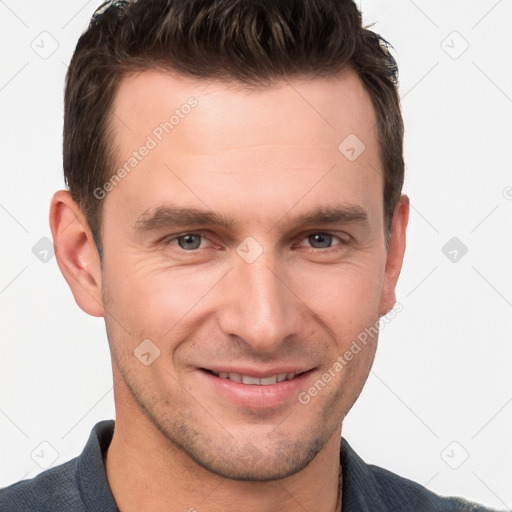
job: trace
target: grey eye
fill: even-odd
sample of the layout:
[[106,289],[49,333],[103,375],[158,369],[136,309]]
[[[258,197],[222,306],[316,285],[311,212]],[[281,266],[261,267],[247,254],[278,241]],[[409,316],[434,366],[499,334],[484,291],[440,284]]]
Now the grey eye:
[[[193,234],[187,234],[176,238],[181,249],[190,250],[198,249],[201,244],[201,235]],[[195,242],[194,240],[195,237]]]
[[[327,248],[331,246],[332,242],[333,236],[326,233],[319,233],[317,234],[309,235],[308,238],[309,242],[311,243],[314,248]],[[320,247],[316,246],[317,243],[320,244]]]

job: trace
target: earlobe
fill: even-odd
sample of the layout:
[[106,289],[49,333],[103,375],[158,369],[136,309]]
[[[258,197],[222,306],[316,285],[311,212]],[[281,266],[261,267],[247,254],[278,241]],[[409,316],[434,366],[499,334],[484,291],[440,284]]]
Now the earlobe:
[[402,194],[395,208],[391,229],[389,247],[387,256],[379,315],[383,316],[389,312],[395,304],[396,300],[396,296],[395,289],[402,266],[406,245],[406,230],[408,225],[410,204],[408,196]]
[[85,217],[80,207],[72,198],[68,191],[60,190],[53,195],[50,208],[49,221],[52,234],[57,263],[72,292],[76,302],[83,311],[93,316],[104,316],[101,288],[101,268],[98,253]]

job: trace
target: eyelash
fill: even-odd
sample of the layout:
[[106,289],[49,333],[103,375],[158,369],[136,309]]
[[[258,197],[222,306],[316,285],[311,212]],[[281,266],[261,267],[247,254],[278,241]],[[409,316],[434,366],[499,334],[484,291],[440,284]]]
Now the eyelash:
[[[338,234],[326,231],[312,231],[300,236],[305,239],[313,235],[328,235],[338,240],[339,244],[326,248],[316,248],[310,247],[311,251],[316,252],[328,253],[329,252],[344,248],[350,244],[351,238],[347,240],[344,239]],[[188,235],[199,236],[204,239],[209,240],[203,232],[184,232],[184,233],[164,238],[160,243],[165,247],[169,246],[173,242]],[[183,253],[189,253],[193,254],[198,252],[200,249],[185,250],[178,247]]]

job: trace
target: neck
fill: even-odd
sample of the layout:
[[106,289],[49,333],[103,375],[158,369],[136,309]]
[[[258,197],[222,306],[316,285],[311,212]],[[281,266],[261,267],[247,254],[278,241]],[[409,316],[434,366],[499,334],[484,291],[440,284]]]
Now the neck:
[[138,410],[125,415],[118,409],[114,435],[105,458],[105,466],[108,481],[119,510],[125,512],[144,510],[150,512],[168,511],[210,512],[221,510],[228,512],[243,510],[247,512],[313,510],[321,512],[334,512],[340,510],[341,490],[339,483],[339,461],[341,433],[338,429],[309,465],[294,475],[276,481],[260,482],[236,481],[214,474],[198,465],[185,453],[171,442]]

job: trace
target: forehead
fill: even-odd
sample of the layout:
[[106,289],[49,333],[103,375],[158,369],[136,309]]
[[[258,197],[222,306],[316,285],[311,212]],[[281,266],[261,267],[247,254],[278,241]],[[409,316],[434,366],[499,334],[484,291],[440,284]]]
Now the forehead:
[[[198,80],[167,72],[153,70],[127,76],[121,82],[114,101],[111,117],[117,168],[125,167],[125,176],[106,198],[117,207],[129,206],[131,212],[140,214],[168,201],[179,200],[189,207],[206,206],[214,208],[231,196],[229,204],[251,215],[258,211],[263,217],[266,207],[278,203],[286,210],[299,203],[318,206],[318,197],[324,197],[326,202],[366,203],[371,217],[378,216],[382,206],[382,170],[378,150],[376,118],[370,97],[355,72],[348,68],[337,77],[282,80],[272,87],[246,88],[237,83]],[[142,158],[137,154],[145,146],[150,147]]]
[[[203,145],[207,143],[217,149],[228,147],[230,142],[224,138],[230,131],[239,135],[238,130],[242,129],[246,147],[267,141],[274,142],[280,127],[287,126],[286,132],[281,134],[280,140],[301,143],[311,141],[311,134],[321,135],[326,145],[337,141],[341,136],[353,133],[371,144],[369,137],[375,136],[376,118],[370,97],[358,76],[350,67],[335,77],[307,79],[307,78],[283,79],[270,86],[247,87],[240,83],[187,77],[168,71],[149,70],[127,75],[121,80],[116,94],[111,118],[116,138],[129,142],[129,132],[135,129],[150,134],[158,124],[169,120],[175,112],[181,119],[180,112],[192,98],[198,103],[193,116],[188,116],[187,125],[194,128],[196,140]],[[183,135],[187,134],[176,123],[174,131]],[[268,128],[264,131],[254,130],[264,124]],[[218,128],[212,131],[212,123]]]

